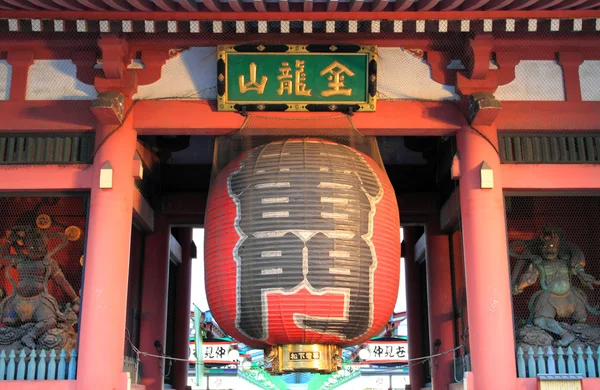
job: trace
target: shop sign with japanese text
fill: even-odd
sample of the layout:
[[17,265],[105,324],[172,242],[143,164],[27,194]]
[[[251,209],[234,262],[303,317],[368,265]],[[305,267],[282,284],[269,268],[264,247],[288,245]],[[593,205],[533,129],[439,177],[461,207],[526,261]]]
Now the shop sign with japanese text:
[[[235,344],[229,343],[224,343],[208,342],[204,341],[202,345],[203,361],[206,364],[213,364],[218,363],[222,364],[231,363],[236,363],[230,358],[229,353],[235,348]],[[190,355],[189,358],[190,363],[196,363],[196,347],[195,343],[190,343],[189,348]]]
[[244,45],[240,46],[218,46],[218,111],[376,111],[377,46],[339,45]]
[[408,343],[405,341],[395,341],[393,342],[367,343],[367,347],[370,353],[369,358],[365,360],[365,362],[376,363],[408,363]]

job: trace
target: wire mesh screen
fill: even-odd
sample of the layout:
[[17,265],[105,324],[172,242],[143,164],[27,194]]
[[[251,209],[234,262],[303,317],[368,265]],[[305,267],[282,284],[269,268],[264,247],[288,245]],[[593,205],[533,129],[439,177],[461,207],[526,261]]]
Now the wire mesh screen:
[[[73,379],[75,373],[69,371],[69,361],[75,368],[81,290],[82,286],[82,270],[84,262],[84,237],[86,229],[87,196],[0,196],[0,223],[3,234],[0,244],[0,316],[0,356],[8,358],[14,364],[27,361],[29,373],[19,370],[26,378],[51,379]],[[1,371],[9,379],[15,372]],[[63,363],[56,368],[62,358]]]
[[244,152],[271,142],[285,140],[292,138],[304,138],[323,139],[351,147],[371,157],[383,169],[383,164],[375,137],[365,137],[355,129],[351,117],[344,114],[338,114],[326,116],[314,117],[309,116],[292,118],[283,118],[275,116],[255,114],[247,116],[240,130],[234,136],[217,137],[215,144],[213,158],[213,178],[224,167]]
[[589,348],[595,352],[600,345],[600,330],[598,306],[600,293],[597,287],[600,283],[600,243],[598,239],[600,232],[597,221],[600,210],[600,197],[554,197],[533,196],[529,197],[506,197],[506,209],[515,330],[517,348],[524,352],[526,360],[528,353],[547,358],[547,353],[562,354],[585,353]]

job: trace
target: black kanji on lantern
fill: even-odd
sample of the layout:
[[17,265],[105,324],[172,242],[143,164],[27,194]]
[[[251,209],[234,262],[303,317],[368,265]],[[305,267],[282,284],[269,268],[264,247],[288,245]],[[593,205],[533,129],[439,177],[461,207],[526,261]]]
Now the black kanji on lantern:
[[364,334],[369,328],[372,318],[371,296],[375,254],[371,239],[375,207],[383,195],[383,190],[376,174],[361,154],[345,146],[314,140],[291,140],[284,142],[276,142],[255,149],[242,159],[239,169],[231,174],[228,180],[229,192],[237,207],[236,228],[240,237],[234,252],[238,266],[238,297],[237,328],[249,337],[261,340],[268,338],[267,293],[292,293],[304,287],[312,293],[344,293],[348,310],[344,318],[313,318],[304,314],[294,316],[294,322],[301,328],[321,333],[337,335],[344,339],[354,339]]

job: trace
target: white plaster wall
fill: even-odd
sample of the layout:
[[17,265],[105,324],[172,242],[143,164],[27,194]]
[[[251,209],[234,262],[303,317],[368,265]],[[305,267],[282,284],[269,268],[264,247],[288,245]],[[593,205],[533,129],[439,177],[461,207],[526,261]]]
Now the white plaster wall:
[[76,78],[76,66],[71,60],[36,60],[29,70],[26,96],[26,100],[94,100],[97,96],[97,92],[94,87],[83,83]]
[[564,83],[562,69],[556,61],[522,61],[515,67],[515,78],[511,83],[498,87],[495,94],[496,99],[500,100],[515,101],[565,101]]
[[431,78],[431,70],[426,61],[417,57],[401,48],[379,48],[378,80],[377,85],[379,100],[459,100],[454,87],[438,83]]
[[12,72],[12,66],[5,60],[0,60],[0,100],[8,100],[10,95],[10,88]]
[[600,61],[594,60],[587,60],[582,63],[579,69],[580,83],[582,99],[584,101],[600,101]]
[[168,60],[162,69],[161,78],[155,83],[139,87],[134,99],[140,100],[149,99],[166,99],[170,98],[185,99],[216,99],[217,67],[216,47],[194,47],[180,53],[176,56]]

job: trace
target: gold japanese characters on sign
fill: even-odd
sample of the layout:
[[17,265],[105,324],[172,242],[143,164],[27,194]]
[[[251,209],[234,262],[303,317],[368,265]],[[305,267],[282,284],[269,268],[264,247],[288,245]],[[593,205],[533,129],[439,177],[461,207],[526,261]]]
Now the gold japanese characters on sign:
[[376,46],[346,45],[345,50],[341,52],[340,47],[332,45],[325,51],[311,50],[311,46],[297,46],[281,45],[270,47],[260,45],[255,48],[245,47],[246,51],[232,46],[220,46],[218,57],[218,106],[220,111],[229,111],[247,109],[287,111],[326,110],[336,111],[349,107],[353,110],[375,111],[376,71]]

